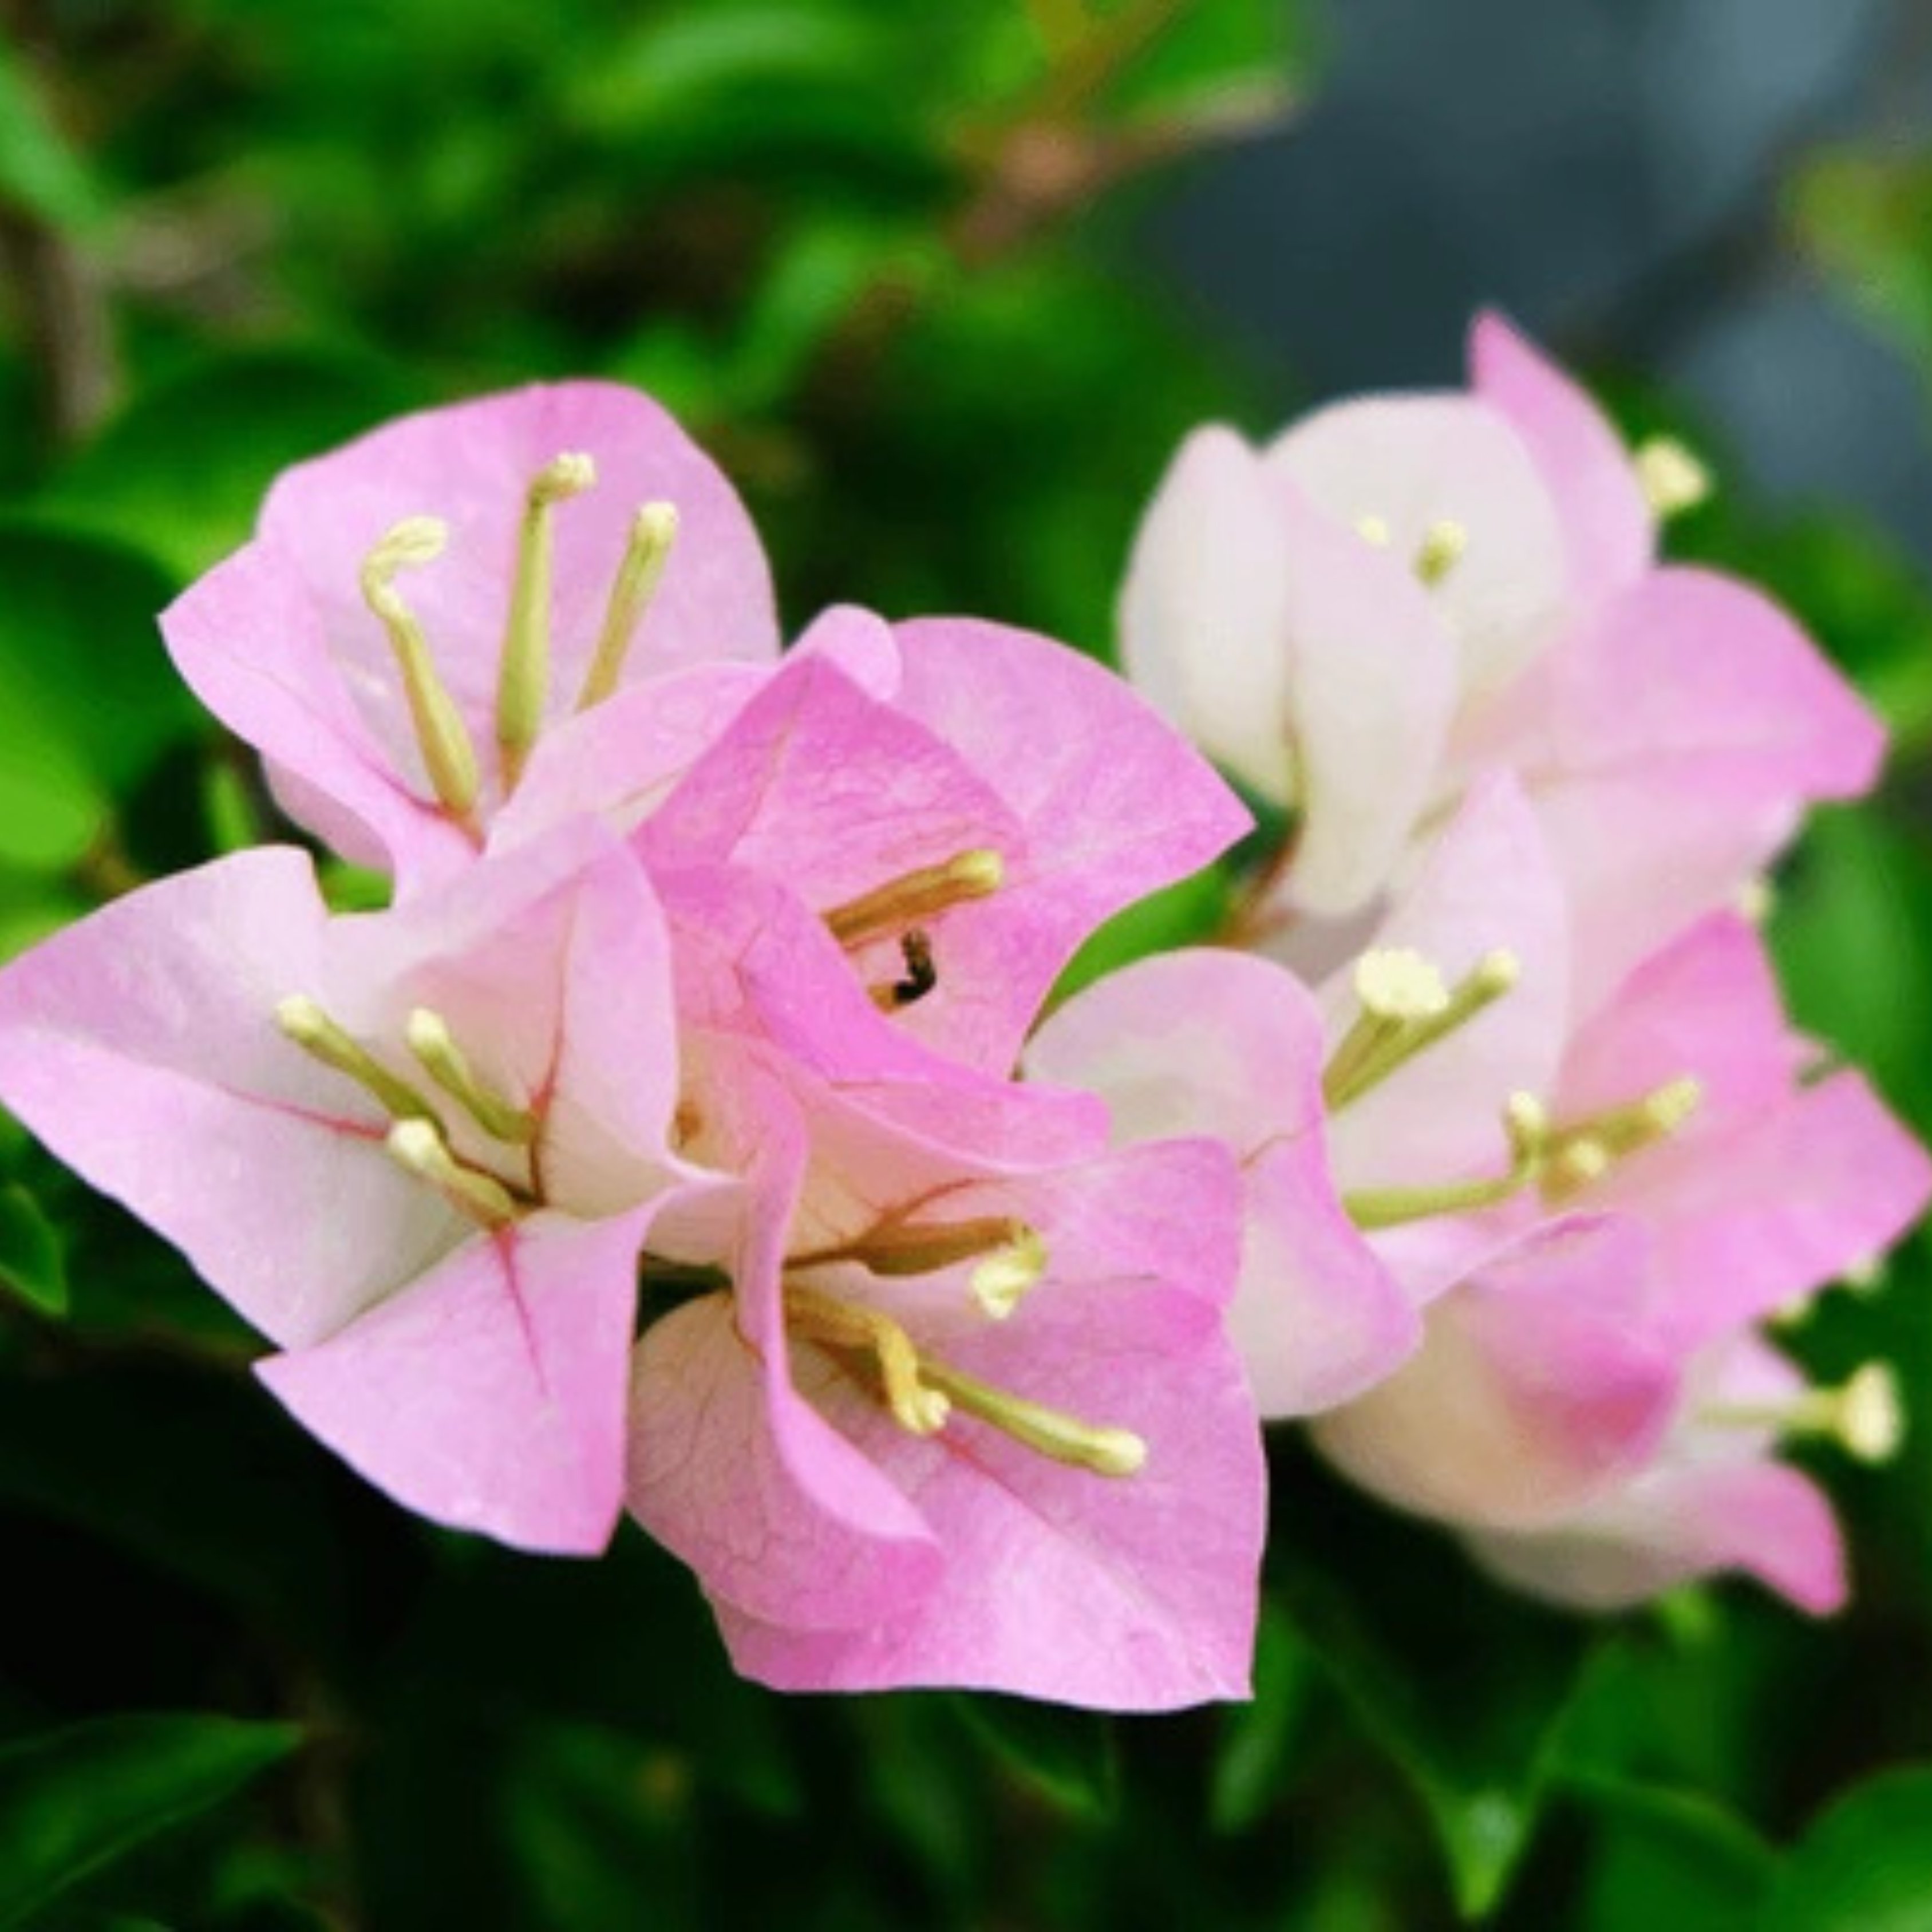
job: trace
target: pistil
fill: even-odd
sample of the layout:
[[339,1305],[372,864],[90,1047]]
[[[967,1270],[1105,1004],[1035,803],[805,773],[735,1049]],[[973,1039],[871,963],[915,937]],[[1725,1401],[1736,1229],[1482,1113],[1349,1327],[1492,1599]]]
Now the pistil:
[[624,664],[636,634],[661,583],[679,527],[678,512],[670,502],[656,502],[644,505],[634,519],[628,543],[611,590],[597,647],[577,704],[579,712],[588,710],[612,695],[618,688]]
[[981,848],[964,851],[940,863],[910,871],[866,893],[831,909],[823,915],[826,924],[840,945],[849,948],[890,932],[915,926],[956,905],[992,896],[1004,884],[1006,868],[1000,853]]
[[399,571],[429,562],[441,554],[447,542],[448,526],[439,520],[424,517],[409,519],[394,526],[369,553],[361,570],[361,586],[366,604],[388,631],[419,752],[438,802],[454,819],[470,827],[479,789],[478,762],[469,731],[438,674],[422,627],[393,585]]
[[554,506],[590,488],[596,481],[595,464],[589,456],[568,452],[555,458],[529,485],[520,531],[516,572],[500,667],[496,728],[505,794],[513,790],[541,730],[548,701],[550,664],[550,614],[554,554]]
[[1343,1205],[1356,1226],[1366,1232],[1384,1229],[1427,1219],[1479,1210],[1500,1204],[1528,1187],[1537,1178],[1546,1156],[1547,1116],[1540,1102],[1527,1093],[1513,1095],[1504,1112],[1504,1126],[1512,1156],[1509,1167],[1502,1176],[1427,1186],[1359,1190],[1345,1196]]

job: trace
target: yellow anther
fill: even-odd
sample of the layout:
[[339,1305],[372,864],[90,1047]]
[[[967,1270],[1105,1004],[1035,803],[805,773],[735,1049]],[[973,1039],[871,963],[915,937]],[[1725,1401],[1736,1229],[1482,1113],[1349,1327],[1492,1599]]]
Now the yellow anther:
[[1707,1405],[1697,1413],[1700,1421],[1715,1426],[1771,1430],[1784,1437],[1826,1438],[1858,1462],[1876,1466],[1892,1460],[1903,1443],[1906,1421],[1896,1373],[1888,1363],[1866,1363],[1838,1388],[1813,1388],[1786,1401],[1720,1402]]
[[484,1226],[494,1231],[519,1219],[525,1205],[500,1179],[458,1160],[437,1127],[428,1120],[410,1119],[400,1121],[390,1130],[386,1144],[388,1154],[404,1169],[433,1186],[454,1206]]
[[1109,1478],[1132,1477],[1144,1466],[1149,1453],[1144,1438],[1123,1428],[1095,1425],[1001,1390],[928,1358],[922,1360],[922,1372],[929,1386],[950,1397],[955,1408],[988,1424],[1024,1446],[1054,1460]]
[[596,482],[595,464],[589,456],[574,453],[560,455],[543,470],[529,486],[520,535],[517,567],[499,672],[496,729],[506,794],[513,789],[542,728],[548,697],[550,658],[550,609],[554,551],[554,507],[591,488]]
[[526,1147],[536,1139],[540,1124],[534,1114],[508,1101],[476,1076],[442,1017],[429,1009],[418,1008],[410,1012],[404,1034],[410,1050],[440,1088],[459,1105],[488,1136],[508,1144]]
[[1339,1110],[1382,1083],[1408,1061],[1466,1025],[1517,984],[1521,972],[1516,956],[1505,950],[1492,950],[1452,988],[1445,988],[1435,968],[1418,955],[1400,949],[1370,952],[1358,964],[1354,984],[1364,1012],[1338,1046],[1323,1073],[1324,1093],[1330,1111]]
[[298,994],[280,1000],[275,1009],[276,1023],[285,1036],[317,1060],[363,1086],[392,1118],[435,1121],[435,1112],[428,1100],[407,1082],[393,1073],[337,1023],[311,998]]
[[990,1318],[1003,1321],[1010,1318],[1045,1273],[1048,1261],[1047,1246],[1036,1231],[1023,1223],[1015,1223],[1016,1234],[1009,1245],[980,1263],[974,1270],[970,1280],[970,1290],[977,1303]]
[[1416,574],[1425,586],[1439,585],[1466,554],[1469,542],[1467,527],[1454,520],[1444,519],[1432,523],[1426,530],[1414,562]]
[[588,710],[616,692],[633,640],[659,586],[679,529],[678,512],[670,502],[656,502],[644,505],[634,517],[627,548],[612,587],[598,644],[578,702],[578,711]]
[[988,848],[966,850],[939,864],[917,868],[824,913],[824,922],[840,945],[849,947],[913,925],[960,904],[991,896],[1004,884],[1006,868],[1000,854]]
[[833,1348],[862,1351],[871,1357],[877,1370],[886,1405],[901,1426],[915,1436],[931,1436],[944,1426],[952,1406],[945,1394],[921,1378],[926,1368],[907,1332],[896,1322],[869,1308],[788,1283],[784,1293],[786,1316],[790,1327],[806,1339]]
[[1343,1198],[1345,1208],[1359,1228],[1372,1231],[1456,1214],[1479,1210],[1503,1202],[1532,1184],[1540,1172],[1548,1144],[1549,1123],[1546,1110],[1532,1095],[1520,1093],[1511,1096],[1504,1111],[1503,1123],[1512,1158],[1508,1169],[1500,1177],[1430,1186],[1364,1190],[1349,1193]]
[[1889,1364],[1874,1360],[1858,1369],[1840,1390],[1836,1440],[1856,1460],[1875,1466],[1892,1460],[1903,1444],[1906,1424],[1903,1401],[1896,1374]]
[[1700,506],[1711,496],[1715,484],[1710,469],[1682,442],[1666,436],[1646,440],[1634,452],[1634,460],[1640,487],[1654,514],[1665,521]]
[[1777,908],[1777,891],[1770,879],[1761,876],[1746,881],[1736,892],[1733,904],[1737,914],[1750,925],[1761,927],[1768,923]]
[[1552,1202],[1563,1201],[1603,1177],[1616,1163],[1676,1132],[1693,1115],[1703,1101],[1702,1084],[1686,1076],[1665,1083],[1633,1103],[1608,1110],[1558,1131],[1552,1139],[1545,1167],[1544,1193]]
[[1354,529],[1362,540],[1376,548],[1388,549],[1393,544],[1393,533],[1388,522],[1379,515],[1364,514],[1356,519]]
[[1024,1222],[1010,1216],[982,1216],[945,1223],[882,1222],[856,1240],[791,1257],[790,1266],[801,1268],[838,1262],[854,1262],[884,1277],[901,1278],[928,1275],[971,1260],[1016,1268],[1030,1262],[1034,1280],[1044,1268],[1046,1249],[1039,1234]]
[[440,676],[422,626],[394,586],[399,571],[429,562],[441,554],[448,539],[448,526],[436,518],[410,518],[394,526],[365,557],[360,577],[364,602],[388,632],[423,764],[440,803],[456,819],[468,821],[480,790],[478,762],[470,734]]
[[1419,1021],[1438,1015],[1449,1006],[1450,992],[1438,968],[1423,956],[1411,949],[1370,949],[1358,960],[1352,978],[1355,994],[1364,1012],[1376,1018],[1407,1022]]

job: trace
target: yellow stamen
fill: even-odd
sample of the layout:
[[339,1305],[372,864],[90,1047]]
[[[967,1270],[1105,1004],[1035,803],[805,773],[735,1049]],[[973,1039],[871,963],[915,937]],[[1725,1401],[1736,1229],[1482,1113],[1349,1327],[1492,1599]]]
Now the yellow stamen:
[[436,1125],[424,1119],[411,1119],[398,1121],[389,1131],[386,1143],[388,1152],[400,1166],[436,1188],[451,1204],[488,1228],[496,1229],[515,1222],[524,1211],[524,1204],[498,1179],[457,1160]]
[[1703,505],[1714,492],[1714,482],[1708,466],[1682,442],[1666,436],[1646,440],[1634,452],[1634,460],[1640,487],[1652,512],[1661,520],[1667,520]]
[[927,1357],[922,1361],[922,1372],[928,1385],[950,1398],[954,1407],[997,1428],[1023,1445],[1057,1462],[1112,1478],[1132,1477],[1144,1467],[1148,1447],[1142,1438],[1123,1428],[1089,1424],[1061,1412],[999,1390]]
[[997,1319],[1006,1317],[1044,1272],[1047,1259],[1046,1244],[1030,1226],[1012,1216],[985,1216],[944,1224],[882,1223],[857,1240],[793,1257],[790,1265],[800,1268],[843,1262],[857,1263],[882,1277],[905,1278],[936,1273],[969,1260],[980,1262],[970,1280],[971,1292],[986,1311]]
[[1387,520],[1378,515],[1364,514],[1356,520],[1354,528],[1362,540],[1376,548],[1388,549],[1393,544],[1393,532]]
[[478,797],[479,781],[476,752],[467,728],[439,675],[422,626],[394,588],[393,579],[400,569],[428,563],[441,554],[448,538],[447,525],[427,517],[409,519],[392,528],[367,556],[361,572],[361,586],[366,604],[388,631],[417,742],[434,790],[444,809],[459,820],[468,821]]
[[1011,1316],[1026,1294],[1036,1285],[1046,1271],[1048,1257],[1046,1244],[1035,1230],[1023,1223],[1015,1223],[1015,1237],[1009,1245],[976,1267],[970,1279],[970,1290],[983,1311],[992,1319],[1003,1321]]
[[1332,1110],[1366,1089],[1358,1084],[1360,1072],[1412,1025],[1446,1009],[1450,994],[1437,968],[1423,956],[1408,949],[1372,949],[1360,956],[1353,974],[1353,988],[1361,1011],[1330,1057],[1324,1073],[1324,1091]]
[[1345,1196],[1343,1205],[1357,1226],[1366,1231],[1385,1228],[1426,1219],[1484,1209],[1507,1200],[1535,1180],[1544,1160],[1549,1123],[1544,1108],[1531,1094],[1513,1095],[1504,1112],[1504,1124],[1511,1154],[1510,1166],[1502,1176],[1427,1187],[1360,1190]]
[[315,1059],[364,1087],[392,1118],[435,1122],[434,1106],[412,1085],[393,1073],[332,1018],[314,999],[298,994],[282,1000],[275,1008],[275,1020],[282,1033]]
[[952,1406],[946,1395],[922,1381],[922,1360],[904,1329],[891,1318],[861,1305],[837,1299],[789,1284],[784,1292],[787,1321],[804,1338],[836,1348],[860,1350],[871,1355],[878,1369],[887,1406],[900,1426],[915,1436],[931,1436],[944,1426]]
[[638,628],[657,591],[678,531],[680,518],[674,505],[656,501],[643,506],[634,519],[628,546],[614,583],[595,655],[577,704],[579,712],[588,710],[610,697],[617,690],[623,667]]
[[1690,1119],[1702,1101],[1702,1083],[1688,1076],[1668,1082],[1633,1103],[1609,1110],[1558,1132],[1550,1141],[1544,1177],[1545,1196],[1553,1202],[1567,1199],[1604,1175],[1614,1164],[1672,1135]]
[[1752,926],[1761,927],[1768,923],[1777,908],[1777,890],[1772,882],[1767,878],[1760,877],[1748,880],[1738,889],[1734,901],[1735,909],[1739,916]]
[[410,1050],[440,1088],[462,1108],[484,1132],[495,1139],[515,1146],[526,1146],[536,1139],[539,1124],[534,1114],[508,1101],[477,1077],[442,1016],[428,1008],[417,1008],[408,1017],[405,1036]]
[[998,890],[1004,880],[1004,862],[1000,854],[988,848],[965,850],[939,864],[917,868],[824,913],[824,922],[841,946],[850,947],[890,932],[914,924],[962,903],[990,896]]
[[1895,1372],[1886,1362],[1864,1364],[1840,1387],[1809,1389],[1786,1402],[1709,1403],[1697,1412],[1700,1421],[1716,1426],[1769,1430],[1786,1437],[1828,1439],[1858,1462],[1875,1466],[1891,1460],[1902,1444],[1906,1428],[1903,1402]]
[[1424,586],[1432,587],[1442,583],[1466,553],[1469,542],[1466,526],[1455,520],[1444,518],[1432,524],[1426,530],[1415,558],[1414,570]]
[[1131,1476],[1144,1466],[1148,1450],[1142,1438],[1121,1428],[1094,1425],[991,1386],[919,1351],[899,1324],[875,1310],[788,1283],[785,1290],[787,1322],[802,1337],[835,1349],[860,1350],[873,1358],[886,1404],[901,1426],[918,1436],[936,1433],[955,1408],[990,1424],[1028,1448],[1062,1463],[1110,1477]]
[[1514,953],[1500,949],[1488,953],[1453,988],[1444,988],[1438,974],[1418,955],[1402,951],[1365,953],[1355,972],[1355,989],[1365,1010],[1324,1070],[1324,1093],[1331,1111],[1338,1110],[1381,1084],[1409,1060],[1464,1027],[1518,983],[1520,964]]
[[517,567],[499,673],[496,727],[505,794],[512,790],[542,728],[549,694],[550,608],[554,550],[554,506],[592,488],[596,478],[594,463],[586,454],[564,454],[554,459],[529,485],[520,531]]

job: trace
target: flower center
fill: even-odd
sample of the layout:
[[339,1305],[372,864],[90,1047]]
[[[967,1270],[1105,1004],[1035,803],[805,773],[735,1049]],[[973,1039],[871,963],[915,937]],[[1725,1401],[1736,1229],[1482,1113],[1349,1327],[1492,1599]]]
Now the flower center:
[[[1425,586],[1433,588],[1444,580],[1466,552],[1469,542],[1467,526],[1453,518],[1436,519],[1427,526],[1411,564],[1415,574]],[[1387,550],[1393,546],[1394,536],[1387,519],[1372,512],[1358,518],[1354,527],[1360,537],[1372,548]]]
[[[498,669],[494,722],[502,794],[513,790],[542,730],[550,700],[555,506],[595,487],[596,468],[589,455],[566,452],[547,465],[528,485],[519,534],[516,565]],[[419,752],[440,806],[475,838],[480,782],[477,753],[470,732],[440,675],[424,631],[394,585],[400,571],[434,562],[446,547],[449,528],[440,518],[413,517],[391,529],[370,552],[361,571],[363,598],[388,633]],[[590,666],[576,704],[579,712],[601,703],[616,691],[630,648],[659,586],[679,528],[676,511],[670,503],[648,502],[638,511],[614,581]]]
[[[412,1010],[405,1026],[405,1043],[439,1095],[436,1100],[392,1070],[305,994],[282,1000],[275,1012],[282,1032],[313,1058],[362,1087],[392,1118],[384,1145],[392,1159],[480,1225],[493,1230],[510,1224],[543,1203],[536,1150],[542,1124],[536,1112],[512,1101],[477,1076],[442,1016],[425,1007]],[[524,1180],[508,1178],[485,1165],[459,1156],[451,1144],[451,1109],[526,1173]]]

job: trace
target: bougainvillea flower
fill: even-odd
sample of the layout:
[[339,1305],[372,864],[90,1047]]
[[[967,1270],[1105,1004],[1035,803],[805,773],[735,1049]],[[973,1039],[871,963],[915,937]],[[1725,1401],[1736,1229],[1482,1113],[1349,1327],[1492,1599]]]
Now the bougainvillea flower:
[[1330,1168],[1322,1084],[1328,1038],[1315,1000],[1289,972],[1264,960],[1231,952],[1198,950],[1151,958],[1107,976],[1058,1010],[1028,1046],[1028,1072],[1092,1090],[1108,1103],[1114,1138],[1123,1144],[1193,1133],[1212,1135],[1232,1150],[1242,1173],[1244,1244],[1239,1286],[1228,1318],[1262,1416],[1272,1419],[1311,1414],[1349,1400],[1388,1375],[1417,1346],[1420,1328],[1412,1302],[1343,1210]]
[[1805,803],[1868,789],[1882,748],[1876,722],[1790,619],[1757,592],[1715,572],[1654,565],[1655,462],[1628,455],[1588,399],[1498,319],[1475,328],[1472,393],[1370,398],[1321,410],[1258,453],[1224,428],[1201,430],[1184,446],[1148,512],[1123,593],[1120,634],[1128,670],[1157,705],[1244,782],[1296,813],[1294,859],[1276,883],[1282,911],[1336,917],[1368,905],[1399,875],[1408,848],[1478,770],[1511,770],[1539,808],[1579,907],[1578,996],[1588,1004],[1691,919],[1723,904],[1783,846]]
[[[1723,914],[1702,922],[1641,968],[1570,1045],[1542,1109],[1520,1187],[1460,1215],[1446,1193],[1430,1225],[1429,1264],[1455,1285],[1430,1308],[1423,1348],[1393,1378],[1316,1427],[1317,1442],[1350,1475],[1388,1499],[1475,1534],[1486,1560],[1513,1580],[1565,1600],[1610,1606],[1709,1570],[1744,1568],[1810,1610],[1832,1608],[1842,1593],[1842,1562],[1828,1506],[1807,1480],[1772,1460],[1784,1436],[1828,1433],[1857,1456],[1882,1456],[1896,1441],[1896,1398],[1884,1365],[1871,1364],[1841,1389],[1815,1389],[1752,1338],[1750,1325],[1881,1253],[1920,1214],[1932,1192],[1932,1164],[1856,1073],[1816,1072],[1816,1053],[1790,1030],[1760,939],[1744,921]],[[1600,1276],[1550,1280],[1548,1254],[1580,1228],[1610,1229],[1641,1244]]]
[[1538,1531],[1484,1531],[1468,1538],[1473,1554],[1502,1580],[1532,1594],[1586,1610],[1628,1607],[1683,1582],[1721,1572],[1748,1573],[1812,1615],[1828,1615],[1842,1606],[1848,1591],[1843,1540],[1828,1497],[1810,1478],[1772,1457],[1782,1432],[1795,1426],[1834,1435],[1857,1455],[1876,1460],[1895,1446],[1899,1420],[1889,1380],[1874,1368],[1862,1371],[1841,1389],[1815,1390],[1776,1352],[1747,1334],[1724,1344],[1699,1369],[1670,1433],[1646,1468],[1564,1520]]
[[1394,1376],[1358,1401],[1313,1424],[1318,1444],[1352,1479],[1398,1506],[1461,1525],[1514,1528],[1562,1520],[1642,1467],[1655,1452],[1672,1417],[1680,1384],[1677,1361],[1649,1330],[1650,1274],[1642,1228],[1622,1218],[1575,1216],[1552,1222],[1490,1254],[1450,1292],[1430,1306],[1424,1344]]
[[[280,797],[296,818],[352,859],[392,871],[407,892],[472,859],[499,808],[538,760],[575,761],[580,734],[608,742],[611,727],[598,714],[612,702],[660,734],[664,710],[709,716],[754,684],[743,668],[775,658],[778,635],[768,571],[751,522],[723,475],[655,403],[621,386],[582,381],[508,393],[406,417],[284,476],[269,494],[255,540],[194,585],[163,617],[164,633],[182,674],[213,712],[266,758]],[[652,688],[643,704],[620,694],[638,685]]]
[[1882,1254],[1919,1216],[1932,1193],[1932,1162],[1857,1072],[1830,1066],[1816,1048],[1790,1029],[1761,935],[1742,918],[1721,914],[1703,922],[1640,967],[1570,1045],[1550,1098],[1552,1129],[1544,1193],[1562,1202],[1639,1216],[1656,1241],[1658,1272],[1668,1288],[1659,1314],[1677,1348],[1693,1349],[1780,1310]]
[[719,864],[778,880],[821,916],[849,954],[854,970],[910,1035],[962,1060],[1005,1075],[1054,980],[1079,942],[1106,916],[1208,862],[1246,829],[1249,816],[1213,770],[1115,677],[1048,640],[992,625],[936,620],[890,627],[862,612],[830,613],[664,795],[636,831],[638,848],[656,874]]
[[734,1215],[722,1227],[715,1200],[654,1230],[646,1292],[716,1282],[646,1328],[636,1362],[630,1504],[642,1522],[698,1572],[740,1669],[784,1689],[856,1689],[918,1684],[997,1688],[1109,1708],[1158,1708],[1246,1694],[1263,1515],[1263,1474],[1253,1410],[1222,1320],[1236,1267],[1236,1175],[1226,1150],[1208,1141],[1178,1142],[1048,1167],[985,1157],[956,1132],[983,1117],[960,1108],[953,1140],[908,1126],[878,1083],[844,1090],[745,1036],[699,1029],[692,1040],[688,1157],[742,1178]]
[[678,1061],[667,928],[641,869],[609,833],[582,822],[387,913],[331,918],[304,854],[274,848],[237,856],[132,894],[50,940],[0,974],[0,1096],[65,1162],[174,1241],[206,1280],[280,1349],[259,1367],[263,1381],[298,1418],[378,1486],[424,1515],[533,1550],[590,1552],[603,1546],[620,1511],[638,1251],[653,1211],[688,1176],[667,1148],[677,1099]]

